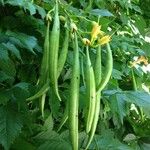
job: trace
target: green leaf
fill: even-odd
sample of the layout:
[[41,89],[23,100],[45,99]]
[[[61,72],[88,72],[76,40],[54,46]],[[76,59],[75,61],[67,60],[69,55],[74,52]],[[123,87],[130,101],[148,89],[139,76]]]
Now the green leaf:
[[54,125],[52,116],[51,113],[47,119],[46,119],[44,124],[43,127],[44,130],[52,130],[53,129],[53,125]]
[[34,5],[30,2],[27,2],[25,6],[24,5],[24,9],[30,10],[29,11],[31,16],[32,15],[36,14],[36,9]]
[[126,100],[125,102],[126,98],[123,94],[116,94],[111,96],[110,97],[110,105],[111,111],[115,114],[117,114],[122,124],[123,124],[123,118],[127,115],[128,111],[127,112]]
[[17,87],[22,89],[28,91],[29,88],[29,84],[24,82],[21,82],[13,86],[16,87]]
[[42,19],[44,19],[46,15],[46,14],[45,10],[41,7],[37,5],[35,5],[38,12],[40,14]]
[[94,9],[92,10],[91,10],[90,14],[98,16],[106,16],[109,17],[114,15],[106,9]]
[[50,130],[46,130],[48,131],[43,131],[37,134],[34,138],[35,140],[40,142],[41,143],[46,142],[44,141],[49,140],[58,139],[59,138],[59,134],[54,131]]
[[34,53],[33,49],[35,48],[37,44],[37,40],[34,36],[30,36],[26,34],[18,32],[13,32],[8,30],[6,33],[9,37],[10,35],[10,40],[14,42],[15,44],[19,45],[19,46],[29,50],[30,52]]
[[55,95],[52,90],[50,92],[49,105],[52,112],[53,117],[56,118],[58,117],[60,105],[60,101],[58,101],[57,97]]
[[13,78],[5,73],[6,72],[0,71],[0,82],[3,82],[7,80],[13,79]]
[[141,145],[140,143],[140,147],[143,149],[141,150],[149,150],[150,148],[150,144],[148,143],[143,143]]
[[135,21],[134,25],[138,28],[139,31],[144,37],[145,33],[146,23],[143,17],[139,15],[135,15],[134,17]]
[[95,142],[93,141],[90,146],[89,148],[93,150],[97,147],[98,149],[103,150],[133,150],[132,148],[127,145],[122,143],[117,139],[114,137],[114,133],[110,130],[105,130],[103,131],[102,131],[101,135],[96,135],[95,138]]
[[31,143],[24,139],[20,137],[18,137],[15,141],[11,147],[12,149],[17,150],[36,150],[36,146],[35,148]]
[[145,107],[149,107],[150,105],[150,94],[146,92],[136,91],[126,91],[125,94],[127,97],[129,102],[137,104],[139,106]]
[[1,44],[0,45],[0,59],[5,60],[7,61],[9,58],[7,49]]
[[25,3],[24,2],[23,0],[8,0],[4,3],[9,4],[15,6],[21,6]]
[[[22,48],[26,48],[22,42],[16,37],[14,36],[15,37],[11,36],[10,35],[9,40],[10,42],[15,45]],[[6,32],[6,34],[7,34],[7,33]]]
[[123,24],[126,25],[127,25],[129,19],[127,15],[123,12],[121,12],[120,18]]
[[[122,92],[118,91],[119,92],[112,90],[110,91],[105,93],[105,94],[110,96],[110,98],[112,101],[111,105],[112,109],[112,111],[117,112],[120,117],[121,120],[126,113],[125,109],[125,105],[124,101],[126,101],[128,103],[133,103],[138,106],[143,108],[143,110],[148,117],[150,117],[150,94],[146,92],[138,91],[120,91]],[[118,107],[116,108],[115,109],[115,104]],[[114,101],[114,105],[113,103]]]
[[7,43],[3,43],[4,46],[12,53],[20,60],[21,60],[21,56],[19,51],[14,44],[13,44],[9,42]]
[[26,99],[28,96],[29,98],[30,93],[29,92],[29,84],[24,82],[23,82],[16,84],[13,88],[13,93],[15,97],[18,101],[22,101]]
[[54,139],[52,140],[46,141],[45,143],[40,146],[37,150],[72,150],[71,145],[64,140],[60,139]]
[[6,104],[9,100],[10,99],[8,95],[8,91],[4,90],[1,90],[0,93],[0,104]]
[[141,14],[142,14],[142,11],[140,7],[136,5],[132,4],[132,9],[133,9],[137,12]]
[[59,137],[68,142],[70,141],[69,137],[70,133],[69,135],[69,130],[64,130],[59,136]]
[[146,116],[147,114],[149,118],[150,116],[150,94],[149,94],[145,92],[135,91],[131,92],[133,91],[127,91],[129,92],[125,92],[126,98],[127,96],[127,101],[131,103],[133,103],[140,107],[142,107],[144,112],[146,113]]
[[128,142],[130,142],[136,140],[138,138],[133,134],[130,133],[128,134],[124,137],[123,141]]
[[113,69],[112,73],[112,77],[115,79],[121,80],[123,78],[121,76],[123,75],[122,72],[119,71],[115,69]]
[[14,77],[16,73],[15,65],[13,61],[9,59],[7,61],[5,60],[1,60],[0,58],[0,67],[3,71],[3,72],[9,76],[10,76]]
[[22,125],[23,127],[22,123],[21,118],[17,111],[15,111],[13,107],[7,106],[6,107],[2,106],[0,108],[0,143],[4,146],[5,150],[8,150],[9,149],[11,144],[15,139],[21,131]]
[[143,46],[142,44],[141,48],[145,53],[146,55],[150,57],[150,44],[148,43],[143,43]]

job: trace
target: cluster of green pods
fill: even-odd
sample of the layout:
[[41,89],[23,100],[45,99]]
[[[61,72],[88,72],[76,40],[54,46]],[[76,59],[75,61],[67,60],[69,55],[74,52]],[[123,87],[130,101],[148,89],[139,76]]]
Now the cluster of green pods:
[[[73,50],[73,61],[72,59],[73,64],[71,67],[72,73],[71,71],[70,87],[69,92],[70,90],[70,95],[67,103],[65,112],[58,130],[59,131],[67,119],[68,121],[71,145],[73,150],[78,150],[79,148],[78,122],[79,118],[78,118],[80,86],[81,83],[80,78],[81,73],[80,71],[81,57],[79,57],[79,49],[78,40],[79,40],[77,28],[75,24],[71,21],[68,21],[69,27],[65,29],[65,36],[62,47],[61,51],[59,51],[60,41],[59,43],[60,37],[60,27],[59,8],[59,4],[57,0],[55,2],[53,23],[51,33],[50,30],[50,21],[51,23],[50,17],[47,17],[47,25],[44,44],[43,56],[41,66],[40,74],[38,83],[39,89],[37,93],[26,100],[30,101],[35,99],[39,99],[40,103],[40,108],[43,118],[44,116],[44,107],[45,101],[48,91],[52,91],[61,102],[61,97],[59,93],[58,84],[58,79],[64,67],[67,57],[70,38],[71,40],[71,46]],[[102,53],[100,43],[96,48],[96,54],[95,61],[94,65],[92,65],[89,51],[91,46],[88,41],[84,43],[86,52],[84,56],[85,64],[84,74],[85,76],[85,91],[87,104],[86,117],[85,130],[88,135],[88,141],[86,145],[85,149],[89,149],[88,148],[93,139],[96,129],[99,118],[100,108],[101,91],[105,88],[111,76],[113,65],[113,61],[112,52],[109,43],[106,43],[106,55],[105,70],[102,74],[101,52]]]

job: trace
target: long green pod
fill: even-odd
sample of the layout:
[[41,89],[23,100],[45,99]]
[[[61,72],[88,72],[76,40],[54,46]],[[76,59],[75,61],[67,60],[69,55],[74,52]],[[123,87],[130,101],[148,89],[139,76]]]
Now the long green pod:
[[42,85],[46,83],[49,76],[48,77],[49,73],[48,71],[49,69],[49,34],[50,22],[48,19],[47,24],[47,25],[45,37],[44,46],[43,55],[42,62],[40,70],[40,72],[39,85]]
[[107,52],[106,63],[105,71],[103,75],[104,79],[101,80],[101,82],[97,87],[97,92],[102,91],[105,87],[109,81],[110,78],[112,73],[113,65],[113,60],[112,53],[109,43],[106,44],[107,48]]
[[58,66],[57,75],[57,79],[59,77],[62,70],[66,61],[67,56],[68,52],[69,38],[69,31],[66,27],[65,31],[65,35],[62,49],[60,53],[60,55],[58,61]]
[[[43,56],[42,61],[40,73],[39,84],[40,87],[47,83],[48,81],[49,83],[48,77],[49,79],[49,35],[50,21],[51,20],[47,19],[47,25],[45,37],[44,46]],[[44,116],[44,108],[46,96],[46,91],[39,99],[39,103],[42,116],[43,118]]]
[[94,71],[95,77],[96,87],[98,87],[98,86],[101,82],[102,78],[101,75],[102,71],[101,60],[101,45],[98,45],[98,46],[96,50],[96,58],[94,67]]
[[43,56],[40,70],[40,74],[39,81],[38,85],[40,86],[40,90],[35,94],[27,99],[27,101],[30,101],[36,99],[40,97],[48,91],[49,87],[48,80],[47,82],[48,76],[49,60],[49,31],[50,23],[48,19],[47,23],[46,34],[44,44]]
[[69,124],[70,140],[71,138],[72,148],[74,150],[78,150],[78,110],[79,92],[80,76],[80,69],[79,56],[78,41],[76,32],[74,32],[73,47],[74,51],[73,56],[73,61],[72,72],[70,88],[70,92],[69,107],[68,107],[69,109],[68,114]]
[[48,82],[44,85],[43,86],[35,95],[34,95],[26,99],[28,101],[30,101],[38,98],[45,94],[49,89],[49,85]]
[[86,127],[86,131],[88,134],[91,129],[92,124],[94,117],[95,108],[96,96],[96,89],[95,80],[94,73],[90,58],[89,53],[89,47],[87,44],[86,49],[86,96],[88,104],[88,111],[87,118]]
[[58,133],[60,131],[62,127],[68,119],[68,102],[67,102],[65,110],[61,121],[57,131]]
[[57,78],[57,74],[58,58],[59,43],[60,29],[60,24],[58,12],[58,1],[56,0],[55,11],[54,21],[50,37],[50,53],[49,57],[50,55],[49,63],[50,75],[49,73],[50,79],[50,84],[54,92],[57,96],[59,100],[61,100],[60,95],[59,97]]
[[85,56],[81,56],[81,60],[80,58],[81,62],[81,71],[83,83],[84,87],[85,85],[85,80],[84,67],[84,58],[83,57]]
[[41,113],[43,118],[44,118],[44,108],[46,96],[46,93],[44,93],[40,98],[39,100]]
[[[88,141],[85,149],[89,149],[88,148],[92,141],[96,130],[97,125],[99,118],[100,108],[100,104],[101,92],[98,92],[96,95],[96,102],[95,111],[94,118],[92,124],[91,130],[90,132]],[[100,84],[101,80],[101,46],[99,45],[96,52],[96,58],[94,70],[95,77],[96,87]]]

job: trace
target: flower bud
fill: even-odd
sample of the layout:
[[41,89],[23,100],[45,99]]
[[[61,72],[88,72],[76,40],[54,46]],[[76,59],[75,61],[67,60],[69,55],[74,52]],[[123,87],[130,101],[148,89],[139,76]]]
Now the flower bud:
[[91,45],[91,43],[89,39],[85,38],[83,38],[82,41],[85,45]]

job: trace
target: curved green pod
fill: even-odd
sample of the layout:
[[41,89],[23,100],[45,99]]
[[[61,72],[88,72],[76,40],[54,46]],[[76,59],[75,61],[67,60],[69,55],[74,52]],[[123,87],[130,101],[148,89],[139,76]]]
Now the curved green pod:
[[52,88],[54,92],[58,98],[60,100],[61,100],[60,95],[59,97],[57,78],[57,74],[58,58],[59,43],[60,29],[60,25],[58,9],[58,1],[56,0],[55,11],[54,20],[52,30],[51,32],[49,46],[50,52],[49,57],[50,55],[49,64],[49,73],[50,81],[50,85]]

